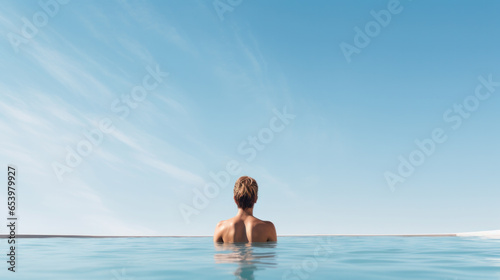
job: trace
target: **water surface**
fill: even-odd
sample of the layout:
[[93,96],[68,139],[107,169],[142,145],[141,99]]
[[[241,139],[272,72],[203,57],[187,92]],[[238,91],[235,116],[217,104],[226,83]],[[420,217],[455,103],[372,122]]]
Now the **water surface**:
[[475,279],[500,279],[500,240],[456,237],[280,237],[278,243],[260,244],[213,244],[211,237],[111,238],[33,238],[19,239],[17,273],[7,272],[7,265],[4,261],[0,271],[0,279],[49,279],[53,280],[84,279],[126,280],[139,279],[287,279],[294,280],[317,279]]

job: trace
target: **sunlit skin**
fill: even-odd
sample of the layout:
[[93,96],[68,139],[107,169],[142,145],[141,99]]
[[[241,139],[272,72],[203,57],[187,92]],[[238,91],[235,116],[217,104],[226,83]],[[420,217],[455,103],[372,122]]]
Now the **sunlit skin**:
[[[266,242],[277,241],[277,236],[275,227],[273,223],[269,221],[263,221],[253,216],[253,207],[244,209],[239,208],[235,217],[219,222],[216,227],[214,235],[214,242],[234,243],[239,242]],[[256,203],[258,197],[256,197],[254,203]]]

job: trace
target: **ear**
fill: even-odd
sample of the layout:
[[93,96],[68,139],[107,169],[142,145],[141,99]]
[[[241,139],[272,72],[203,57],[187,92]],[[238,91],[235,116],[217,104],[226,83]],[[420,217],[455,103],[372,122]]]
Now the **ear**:
[[235,197],[233,197],[233,199],[236,205],[238,205],[238,204]]
[[254,205],[257,201],[258,199],[258,197],[257,195],[254,201]]

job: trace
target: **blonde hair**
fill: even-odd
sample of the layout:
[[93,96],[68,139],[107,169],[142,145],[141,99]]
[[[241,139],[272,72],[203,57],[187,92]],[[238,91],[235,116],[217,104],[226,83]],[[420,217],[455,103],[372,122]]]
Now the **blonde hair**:
[[236,182],[234,188],[234,197],[238,207],[243,209],[252,208],[257,199],[258,191],[258,185],[255,179],[248,176],[241,176]]

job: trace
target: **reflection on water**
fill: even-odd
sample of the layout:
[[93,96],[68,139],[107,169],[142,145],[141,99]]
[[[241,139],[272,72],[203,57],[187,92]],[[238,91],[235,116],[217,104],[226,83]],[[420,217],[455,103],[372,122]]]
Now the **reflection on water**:
[[213,255],[216,263],[234,263],[238,265],[237,269],[234,271],[234,275],[239,279],[244,279],[246,280],[255,279],[254,271],[258,270],[262,270],[266,268],[276,266],[275,255],[276,242],[268,242],[264,243],[215,243],[215,248],[217,252]]

